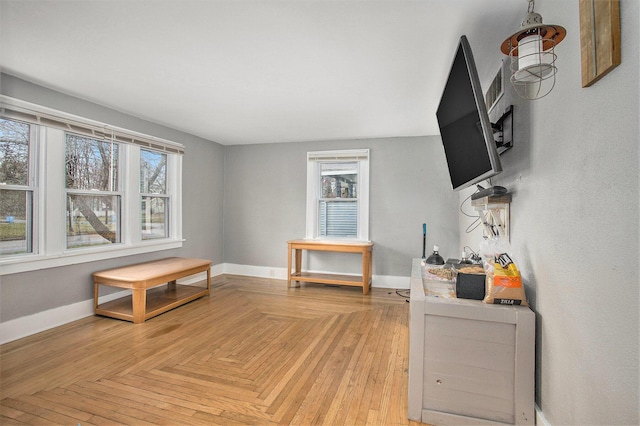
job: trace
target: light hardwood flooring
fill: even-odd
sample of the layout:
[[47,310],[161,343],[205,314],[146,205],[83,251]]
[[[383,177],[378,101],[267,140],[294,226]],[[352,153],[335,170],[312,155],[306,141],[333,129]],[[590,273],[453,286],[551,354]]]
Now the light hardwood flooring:
[[212,294],[139,324],[93,316],[0,346],[0,424],[92,425],[111,424],[151,425],[260,425],[281,424],[304,425],[421,425],[407,420],[408,323],[409,304],[393,290],[375,288],[365,297],[361,288],[303,284],[301,288],[287,289],[286,281],[224,275],[212,279]]

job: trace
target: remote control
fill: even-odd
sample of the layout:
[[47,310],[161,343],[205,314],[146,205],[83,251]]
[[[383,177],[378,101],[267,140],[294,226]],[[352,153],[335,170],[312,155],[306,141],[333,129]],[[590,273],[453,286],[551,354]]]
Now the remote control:
[[507,189],[501,186],[494,186],[489,188],[480,190],[477,192],[471,195],[471,199],[473,200],[489,196],[498,196],[503,195],[507,193]]

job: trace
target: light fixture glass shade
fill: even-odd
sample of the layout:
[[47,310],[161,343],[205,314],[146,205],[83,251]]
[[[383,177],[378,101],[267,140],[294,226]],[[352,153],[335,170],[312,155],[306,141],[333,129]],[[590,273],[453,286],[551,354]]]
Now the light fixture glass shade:
[[566,31],[563,27],[556,25],[544,25],[541,16],[533,11],[533,1],[529,0],[531,8],[521,23],[521,30],[512,35],[503,42],[500,51],[511,58],[511,81],[517,93],[525,99],[536,99],[546,96],[555,87],[555,77],[557,70],[555,63],[557,57],[554,50],[556,45],[564,39]]
[[542,40],[541,36],[537,34],[533,34],[525,37],[520,41],[517,62],[518,66],[518,70],[513,73],[513,77],[515,81],[524,83],[531,82],[547,78],[549,74],[555,72],[554,60],[552,52],[544,52],[542,49]]

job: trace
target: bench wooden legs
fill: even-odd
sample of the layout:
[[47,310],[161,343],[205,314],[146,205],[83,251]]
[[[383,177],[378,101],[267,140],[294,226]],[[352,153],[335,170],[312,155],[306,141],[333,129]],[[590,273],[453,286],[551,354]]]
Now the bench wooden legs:
[[[202,259],[171,257],[163,259],[131,265],[93,273],[94,281],[94,310],[95,314],[133,322],[137,324],[143,323],[148,319],[201,297],[210,294],[211,286],[211,261]],[[131,295],[122,297],[99,304],[99,285],[105,285],[122,289],[131,289]],[[176,280],[185,277],[192,276],[206,271],[207,277],[207,287],[203,288],[198,285],[178,284]],[[167,282],[167,287],[161,286]]]
[[133,289],[132,294],[133,322],[137,324],[138,323],[142,323],[145,321],[146,307],[146,289],[142,288],[143,289]]
[[94,312],[95,312],[98,306],[99,300],[99,284],[94,282]]

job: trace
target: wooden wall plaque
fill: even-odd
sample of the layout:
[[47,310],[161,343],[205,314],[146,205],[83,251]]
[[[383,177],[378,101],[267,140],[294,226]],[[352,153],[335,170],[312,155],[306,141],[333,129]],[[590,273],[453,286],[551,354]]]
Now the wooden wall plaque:
[[621,63],[620,4],[619,0],[579,0],[582,79],[582,87],[588,87],[592,85]]

